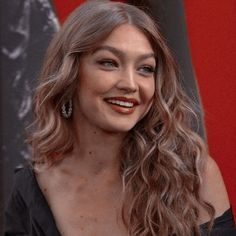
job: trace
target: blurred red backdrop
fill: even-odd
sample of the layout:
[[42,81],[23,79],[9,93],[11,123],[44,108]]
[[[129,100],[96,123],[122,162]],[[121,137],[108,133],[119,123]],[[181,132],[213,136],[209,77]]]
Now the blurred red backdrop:
[[216,160],[221,169],[235,214],[236,216],[236,144],[235,132],[236,130],[236,111],[235,107],[236,101],[236,12],[236,0],[218,1],[210,1],[200,0],[196,1],[184,0],[185,8],[190,45],[192,57],[200,90],[200,94],[202,99],[205,113],[205,123],[207,131],[208,141],[211,156]]

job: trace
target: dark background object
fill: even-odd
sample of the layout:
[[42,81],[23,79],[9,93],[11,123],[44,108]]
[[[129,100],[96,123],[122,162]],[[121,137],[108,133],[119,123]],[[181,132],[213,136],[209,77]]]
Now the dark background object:
[[[50,0],[37,0],[33,1],[27,0],[13,1],[5,0],[1,0],[1,21],[0,25],[1,31],[1,52],[0,56],[1,62],[1,95],[0,99],[1,103],[1,147],[1,157],[0,161],[1,175],[0,199],[1,205],[1,225],[2,221],[3,203],[8,197],[12,185],[14,169],[23,164],[29,159],[30,151],[25,143],[26,136],[25,127],[29,125],[31,121],[32,115],[31,107],[32,103],[32,95],[45,51],[52,36],[59,29],[59,24]],[[0,226],[0,229],[4,228]]]

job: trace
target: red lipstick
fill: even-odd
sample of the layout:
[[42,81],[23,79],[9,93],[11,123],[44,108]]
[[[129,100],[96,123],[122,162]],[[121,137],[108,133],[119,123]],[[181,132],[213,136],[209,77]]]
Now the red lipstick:
[[135,105],[139,105],[139,104],[138,100],[134,98],[120,97],[108,97],[110,98],[105,98],[106,101],[111,100],[116,100],[126,102],[133,103],[134,107]]
[[134,112],[135,110],[135,105],[136,107],[139,103],[137,99],[124,97],[109,97],[104,99],[114,111],[115,111],[122,114],[130,114]]

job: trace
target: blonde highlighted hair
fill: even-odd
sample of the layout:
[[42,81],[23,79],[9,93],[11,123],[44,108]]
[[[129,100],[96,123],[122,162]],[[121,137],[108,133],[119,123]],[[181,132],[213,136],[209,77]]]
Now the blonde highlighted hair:
[[120,154],[121,158],[120,167],[125,195],[123,206],[123,220],[131,236],[140,236],[159,235],[163,236],[172,235],[181,236],[200,235],[198,223],[200,205],[208,212],[213,223],[214,208],[200,198],[199,192],[202,180],[202,175],[206,162],[207,150],[203,141],[192,129],[192,123],[195,116],[191,103],[181,87],[177,68],[169,50],[157,27],[151,18],[137,7],[122,3],[105,1],[89,1],[78,8],[73,12],[53,39],[47,51],[42,70],[39,83],[34,99],[34,106],[35,120],[29,141],[32,147],[32,160],[37,162],[46,161],[53,165],[62,158],[64,154],[72,151],[74,139],[71,127],[73,117],[67,120],[61,116],[61,105],[74,97],[79,77],[79,65],[81,56],[93,50],[117,27],[123,24],[129,24],[138,28],[148,39],[153,48],[157,62],[157,68],[155,76],[155,92],[152,106],[147,114],[128,134],[123,143]]

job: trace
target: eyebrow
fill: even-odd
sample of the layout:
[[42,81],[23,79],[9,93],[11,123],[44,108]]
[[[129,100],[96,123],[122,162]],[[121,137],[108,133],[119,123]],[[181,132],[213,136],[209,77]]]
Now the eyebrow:
[[[108,51],[119,57],[124,58],[125,58],[125,53],[122,51],[114,47],[106,45],[102,45],[104,46],[99,46],[91,53],[94,54],[99,51]],[[155,54],[153,53],[146,53],[148,54],[143,54],[138,57],[140,59],[138,60],[143,60],[149,58],[154,58],[155,60]]]

